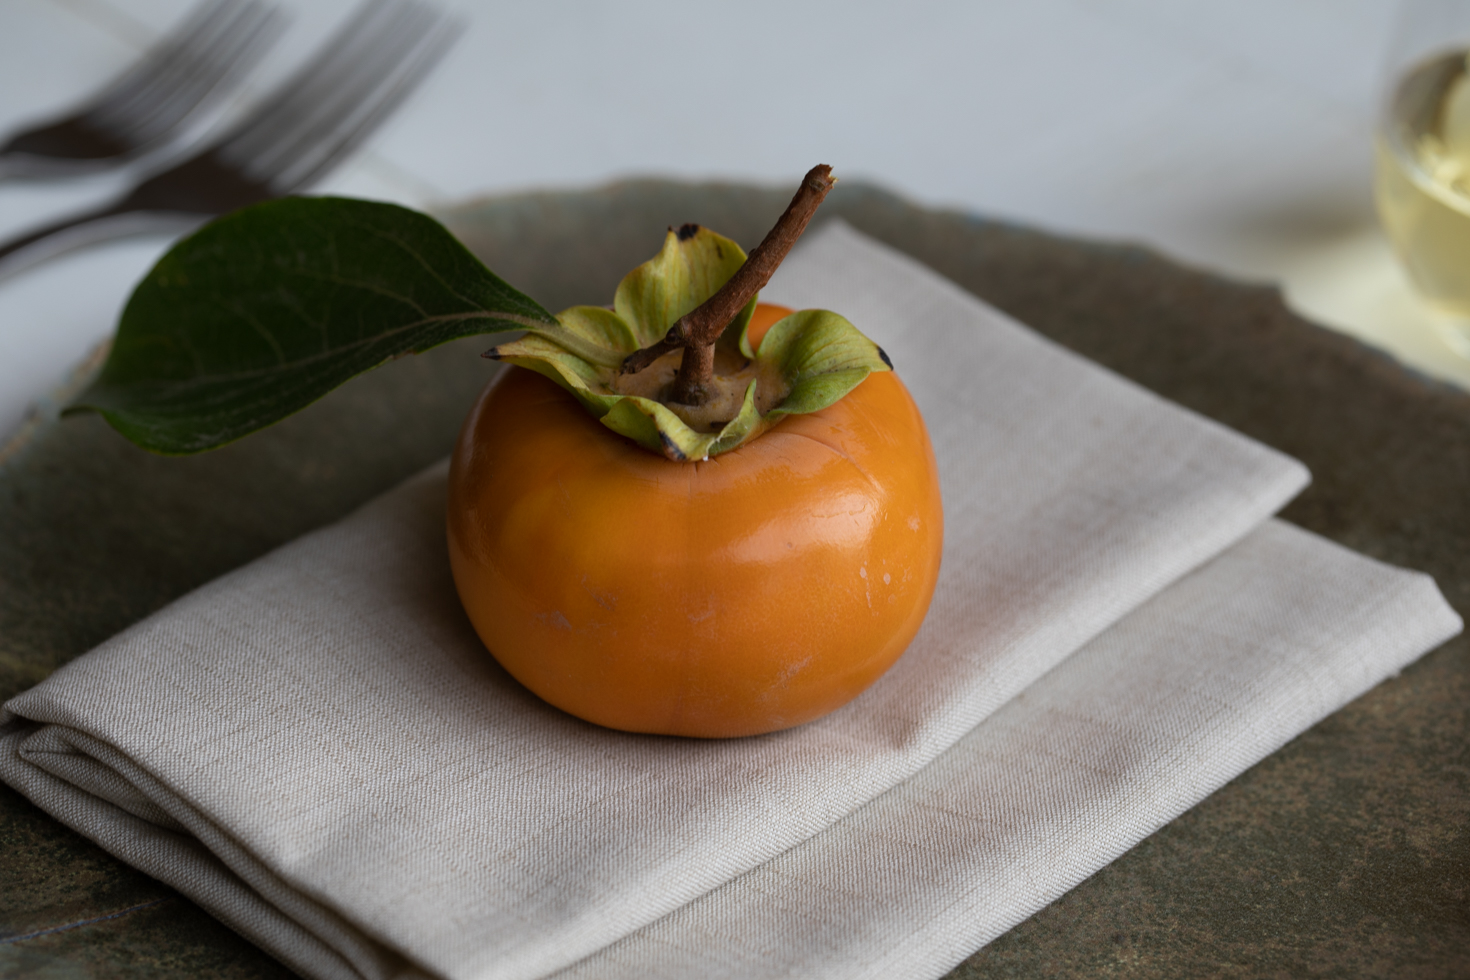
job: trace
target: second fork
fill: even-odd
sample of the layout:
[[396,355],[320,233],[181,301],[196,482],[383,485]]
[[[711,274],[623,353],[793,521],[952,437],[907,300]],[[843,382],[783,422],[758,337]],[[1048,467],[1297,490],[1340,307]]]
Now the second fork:
[[145,180],[112,204],[42,227],[0,246],[0,278],[86,244],[152,231],[183,231],[231,210],[296,191],[326,172],[365,139],[406,97],[442,56],[455,38],[454,26],[436,8],[410,0],[371,0],[328,41],[311,62],[291,76],[246,118],[196,156]]

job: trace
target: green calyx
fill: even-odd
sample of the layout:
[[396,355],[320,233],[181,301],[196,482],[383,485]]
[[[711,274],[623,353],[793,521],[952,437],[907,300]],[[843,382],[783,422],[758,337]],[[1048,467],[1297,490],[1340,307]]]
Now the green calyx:
[[626,357],[663,339],[675,322],[705,302],[745,263],[746,255],[735,242],[699,226],[687,225],[677,231],[670,229],[660,253],[628,274],[616,290],[612,309],[579,305],[557,314],[555,325],[530,324],[524,337],[492,348],[486,355],[539,372],[567,390],[608,428],[674,460],[701,460],[739,447],[790,415],[819,411],[843,397],[872,372],[892,369],[885,354],[842,316],[825,310],[800,310],[773,324],[753,350],[747,330],[757,302],[753,296],[716,341],[715,395],[703,406],[684,406],[663,401],[683,351],[670,353],[635,375],[620,371]]

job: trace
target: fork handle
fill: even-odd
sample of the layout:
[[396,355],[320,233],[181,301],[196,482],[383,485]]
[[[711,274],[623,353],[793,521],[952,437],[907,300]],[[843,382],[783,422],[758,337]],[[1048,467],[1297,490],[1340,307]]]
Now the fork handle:
[[0,280],[57,255],[91,244],[160,231],[184,231],[196,226],[206,220],[208,216],[175,212],[141,210],[124,199],[47,225],[0,245]]
[[0,181],[5,183],[45,179],[85,177],[118,167],[118,161],[110,159],[100,162],[93,160],[75,161],[43,158],[13,151],[4,147],[0,152]]

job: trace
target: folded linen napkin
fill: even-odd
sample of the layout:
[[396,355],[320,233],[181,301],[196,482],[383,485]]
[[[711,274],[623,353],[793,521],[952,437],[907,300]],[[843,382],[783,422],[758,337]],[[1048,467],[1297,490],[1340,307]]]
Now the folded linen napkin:
[[490,662],[457,608],[442,544],[443,471],[431,471],[352,516],[213,583],[122,634],[6,705],[0,776],[67,823],[182,891],[304,973],[315,976],[533,977],[569,967],[801,844],[913,774],[1094,636],[1258,526],[1306,480],[1299,464],[1164,401],[1036,337],[924,269],[842,227],[829,228],[792,257],[768,296],[837,307],[889,350],[926,415],[939,457],[946,512],[945,560],[934,604],[915,644],[890,674],[846,709],[799,730],[732,742],[693,742],[609,733],[567,718],[525,693]]
[[1462,625],[1428,577],[1381,565],[1274,519],[1226,553],[1147,603],[1023,692],[910,779],[813,838],[557,975],[562,980],[667,977],[786,977],[889,980],[936,977],[1079,883],[1311,725],[1458,632]]

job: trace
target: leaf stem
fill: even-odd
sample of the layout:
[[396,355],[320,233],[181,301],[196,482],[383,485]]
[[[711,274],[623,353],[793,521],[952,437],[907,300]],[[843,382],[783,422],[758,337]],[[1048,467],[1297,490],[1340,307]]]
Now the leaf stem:
[[764,287],[789,252],[836,181],[829,165],[819,164],[806,174],[786,210],[737,272],[709,299],[674,323],[662,340],[630,355],[623,362],[621,372],[625,374],[637,373],[665,354],[683,347],[684,357],[670,393],[670,400],[678,404],[699,405],[706,400],[713,371],[715,343],[728,325],[757,292]]

